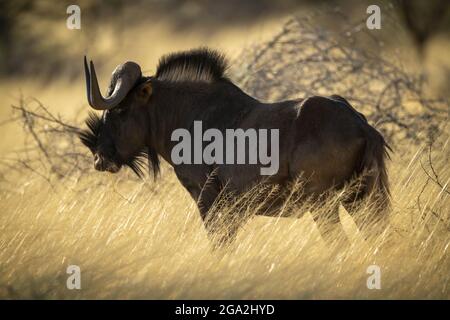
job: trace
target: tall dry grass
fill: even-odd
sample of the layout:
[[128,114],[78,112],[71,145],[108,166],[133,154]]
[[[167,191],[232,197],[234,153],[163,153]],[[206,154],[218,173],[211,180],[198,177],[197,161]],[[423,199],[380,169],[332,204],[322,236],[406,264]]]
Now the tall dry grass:
[[[322,240],[309,214],[297,219],[256,217],[247,222],[240,232],[235,243],[224,249],[212,251],[194,202],[176,180],[171,170],[164,166],[161,181],[130,181],[128,174],[110,175],[92,174],[68,181],[53,188],[37,177],[24,180],[20,188],[14,192],[2,191],[0,225],[1,297],[8,298],[205,298],[449,298],[449,228],[448,221],[449,195],[429,179],[421,165],[427,163],[428,154],[426,149],[420,147],[401,157],[395,156],[390,165],[393,205],[390,229],[380,237],[365,243],[349,215],[341,208],[341,218],[351,244],[347,246],[330,248]],[[439,151],[433,153],[433,164],[442,176],[449,177],[448,159],[450,146],[447,134]],[[82,290],[71,290],[66,289],[66,267],[73,264],[81,267]],[[381,290],[369,290],[366,285],[368,267],[374,264],[381,268]],[[359,215],[371,214],[363,210]]]

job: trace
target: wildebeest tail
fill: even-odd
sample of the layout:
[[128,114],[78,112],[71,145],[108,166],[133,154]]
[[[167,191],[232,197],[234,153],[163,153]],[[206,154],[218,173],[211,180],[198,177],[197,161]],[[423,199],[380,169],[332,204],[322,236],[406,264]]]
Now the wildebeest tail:
[[370,197],[370,199],[373,204],[373,208],[376,212],[385,213],[390,209],[390,193],[386,162],[389,157],[389,152],[392,151],[381,134],[374,128],[367,124],[364,129],[365,140],[365,148],[361,160],[360,167],[358,171],[360,174],[360,182],[358,190],[357,198],[363,198]]

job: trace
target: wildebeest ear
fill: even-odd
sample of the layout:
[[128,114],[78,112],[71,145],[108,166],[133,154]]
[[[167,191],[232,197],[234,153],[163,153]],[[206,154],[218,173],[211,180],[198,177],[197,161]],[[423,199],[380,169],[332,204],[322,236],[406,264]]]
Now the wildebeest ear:
[[151,96],[152,92],[152,85],[150,80],[149,80],[139,85],[138,89],[138,93],[141,97],[145,98],[149,98]]

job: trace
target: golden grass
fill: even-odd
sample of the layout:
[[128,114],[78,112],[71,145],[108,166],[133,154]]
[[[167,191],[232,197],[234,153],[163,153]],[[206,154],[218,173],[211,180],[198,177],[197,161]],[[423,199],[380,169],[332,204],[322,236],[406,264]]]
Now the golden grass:
[[[0,298],[166,298],[170,299],[213,298],[313,298],[449,298],[449,235],[448,222],[449,196],[439,187],[431,185],[420,164],[426,161],[426,149],[413,150],[406,156],[395,155],[390,165],[393,201],[393,208],[390,230],[381,237],[367,242],[362,240],[352,220],[342,208],[341,215],[346,232],[351,240],[351,246],[329,248],[323,242],[309,214],[299,219],[255,217],[242,228],[235,243],[228,248],[212,251],[194,202],[177,181],[171,169],[164,165],[161,181],[136,181],[125,172],[115,175],[96,173],[62,181],[53,188],[38,178],[22,179],[19,190],[1,191],[0,213]],[[440,179],[450,176],[448,165],[449,144],[447,139],[442,149],[433,154],[434,167],[439,169]],[[66,289],[66,267],[72,264],[80,266],[82,290],[71,290]],[[381,267],[381,290],[369,290],[366,286],[368,266],[374,264]],[[427,182],[427,187],[420,197],[422,212],[415,202]],[[439,221],[426,207],[443,213]]]

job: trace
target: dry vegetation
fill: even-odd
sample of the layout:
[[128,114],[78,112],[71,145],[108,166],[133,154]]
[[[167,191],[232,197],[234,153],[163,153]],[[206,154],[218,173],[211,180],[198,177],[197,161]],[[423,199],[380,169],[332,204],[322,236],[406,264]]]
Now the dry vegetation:
[[[395,151],[389,164],[393,206],[390,229],[378,238],[363,241],[353,222],[342,207],[340,215],[352,245],[327,247],[320,237],[306,207],[298,207],[299,219],[253,217],[240,232],[237,241],[228,248],[212,251],[194,203],[178,182],[170,167],[163,165],[161,178],[156,182],[151,179],[137,180],[128,171],[114,175],[94,173],[90,156],[77,140],[76,133],[80,124],[79,117],[66,122],[34,98],[21,98],[14,104],[12,122],[22,124],[26,143],[12,155],[2,157],[2,174],[0,212],[0,298],[13,298],[290,298],[450,298],[449,278],[450,182],[449,101],[428,96],[421,78],[405,71],[396,57],[382,57],[358,46],[360,39],[369,37],[376,52],[380,43],[365,31],[362,22],[348,27],[344,33],[335,34],[316,27],[312,16],[308,19],[291,18],[271,40],[249,48],[232,63],[231,76],[249,93],[266,101],[315,94],[339,93],[345,97],[385,134]],[[82,275],[82,290],[66,290],[66,267],[72,264],[80,265]],[[368,290],[366,268],[373,264],[379,265],[382,272],[382,290]],[[369,210],[361,210],[360,215],[370,215]]]

